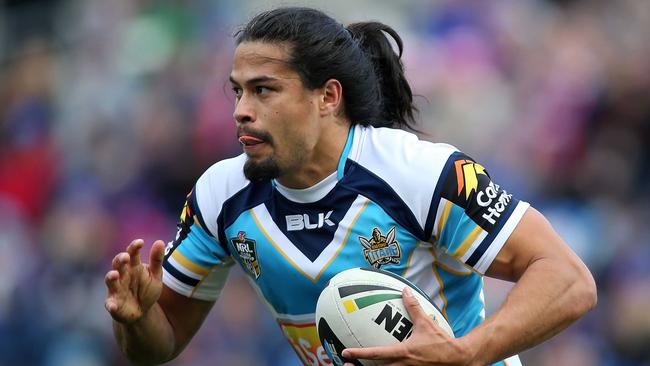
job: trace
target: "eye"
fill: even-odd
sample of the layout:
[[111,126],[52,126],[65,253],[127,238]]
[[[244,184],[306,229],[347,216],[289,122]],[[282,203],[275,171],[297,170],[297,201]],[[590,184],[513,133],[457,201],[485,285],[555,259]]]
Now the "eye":
[[233,85],[232,90],[234,94],[237,99],[241,98],[243,92],[242,88],[235,86],[234,87]]
[[256,94],[266,94],[272,91],[272,89],[264,86],[256,86],[255,89]]

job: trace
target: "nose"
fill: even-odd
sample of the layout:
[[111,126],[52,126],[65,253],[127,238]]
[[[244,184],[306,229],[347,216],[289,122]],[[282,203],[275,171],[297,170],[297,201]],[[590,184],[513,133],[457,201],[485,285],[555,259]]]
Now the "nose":
[[243,93],[239,100],[236,102],[235,109],[233,115],[234,119],[240,124],[248,122],[255,122],[256,116],[254,109],[250,100],[250,98],[247,98],[246,93]]

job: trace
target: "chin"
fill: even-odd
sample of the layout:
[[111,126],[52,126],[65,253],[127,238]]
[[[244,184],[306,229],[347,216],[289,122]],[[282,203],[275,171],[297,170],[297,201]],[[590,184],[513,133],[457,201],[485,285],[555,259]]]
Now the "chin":
[[249,180],[255,182],[267,181],[276,178],[280,175],[280,169],[276,161],[272,158],[268,158],[260,160],[249,157],[243,167],[245,177]]

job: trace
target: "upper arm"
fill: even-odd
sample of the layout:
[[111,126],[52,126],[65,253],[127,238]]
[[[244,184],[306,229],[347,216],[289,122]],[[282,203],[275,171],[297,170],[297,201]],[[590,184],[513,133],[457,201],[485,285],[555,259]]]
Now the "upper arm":
[[528,208],[528,203],[518,200],[493,181],[484,167],[461,152],[454,152],[449,157],[440,174],[430,208],[427,224],[427,235],[431,235],[438,249],[482,274],[486,271]]
[[180,216],[176,238],[167,245],[163,266],[163,291],[158,302],[173,329],[175,341],[174,357],[186,346],[197,331],[223,289],[233,262],[231,258],[224,248],[206,227],[194,189],[188,196]]
[[544,216],[525,202],[518,200],[494,182],[484,167],[461,152],[455,152],[450,156],[441,173],[430,210],[431,233],[439,249],[480,273],[493,277],[516,282],[530,265],[539,259],[553,259],[552,267],[556,270],[564,270],[570,276],[593,281],[589,272],[582,262],[554,230]]
[[[171,289],[187,297],[207,301],[216,301],[225,283],[229,267],[234,263],[226,249],[225,245],[220,244],[217,238],[207,228],[196,196],[196,192],[194,189],[188,196],[180,216],[176,238],[167,245],[163,266],[163,282]],[[211,221],[214,218],[207,218]]]
[[579,258],[556,232],[541,213],[530,206],[495,258],[486,273],[488,276],[510,281],[517,281],[528,267],[537,260],[550,259],[565,268],[572,269],[578,274],[587,275],[589,272]]

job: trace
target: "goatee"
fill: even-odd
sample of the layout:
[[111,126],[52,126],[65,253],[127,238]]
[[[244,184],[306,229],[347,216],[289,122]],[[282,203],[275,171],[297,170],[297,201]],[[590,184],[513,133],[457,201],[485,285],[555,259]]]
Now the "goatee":
[[269,158],[259,162],[254,162],[249,158],[245,163],[243,170],[245,177],[252,182],[261,182],[270,180],[276,178],[280,175],[280,169],[277,163],[273,158]]

